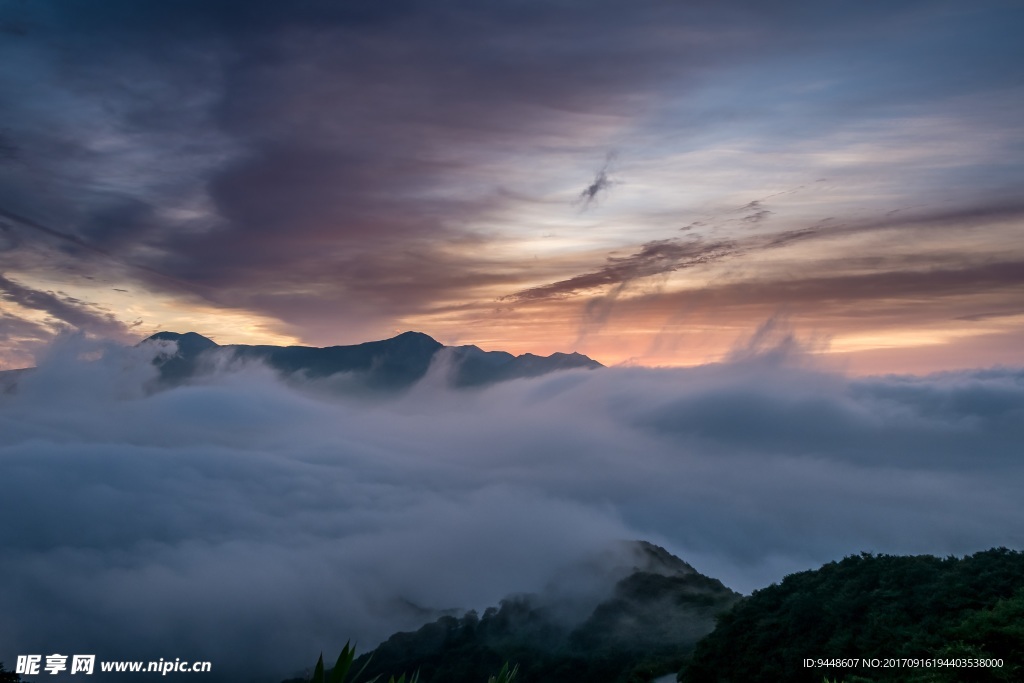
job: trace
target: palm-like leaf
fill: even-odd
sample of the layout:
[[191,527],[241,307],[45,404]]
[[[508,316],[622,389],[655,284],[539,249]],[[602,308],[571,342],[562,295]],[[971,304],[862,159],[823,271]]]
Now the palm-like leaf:
[[[328,677],[325,674],[322,652],[318,660],[310,683],[347,683],[355,656],[355,648],[347,641]],[[363,666],[353,677],[352,683],[374,683],[378,680],[379,676],[363,681],[359,680],[369,664],[369,658]],[[404,673],[396,680],[393,676],[389,679],[389,683],[419,683],[419,672],[417,671],[407,681]]]
[[[351,646],[350,642],[346,642],[331,673],[329,683],[345,683],[350,669],[354,660],[355,649]],[[356,676],[358,677],[365,669],[365,665]]]
[[498,675],[489,677],[488,683],[512,683],[517,675],[519,666],[517,664],[510,670],[508,661],[503,666]]

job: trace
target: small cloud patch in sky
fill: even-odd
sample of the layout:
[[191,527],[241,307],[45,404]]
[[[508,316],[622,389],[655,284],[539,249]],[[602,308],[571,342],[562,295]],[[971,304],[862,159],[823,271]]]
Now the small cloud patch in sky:
[[584,211],[590,208],[597,200],[599,195],[607,193],[612,186],[616,185],[619,181],[612,179],[610,175],[610,168],[617,156],[615,153],[609,153],[604,164],[597,172],[592,182],[585,188],[580,193],[575,202]]

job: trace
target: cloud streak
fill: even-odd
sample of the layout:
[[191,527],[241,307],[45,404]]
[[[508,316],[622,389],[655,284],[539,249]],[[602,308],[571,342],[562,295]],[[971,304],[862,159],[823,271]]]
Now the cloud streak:
[[609,176],[609,168],[616,155],[609,154],[604,165],[599,169],[591,183],[581,191],[575,202],[580,205],[582,211],[587,210],[597,199],[600,194],[608,192],[613,185],[618,183]]
[[502,299],[514,303],[541,299],[566,297],[609,286],[623,285],[638,279],[659,275],[712,262],[727,257],[735,252],[737,244],[732,241],[715,241],[667,239],[647,243],[636,253],[623,257],[610,256],[606,260],[606,265],[597,270],[579,275],[562,281],[519,291]]
[[128,338],[128,327],[112,314],[73,297],[34,289],[20,284],[0,275],[0,298],[25,308],[43,312],[60,322],[79,330],[108,338],[124,340]]
[[[923,230],[961,232],[992,222],[1017,222],[1024,216],[1024,210],[1016,201],[982,206],[908,213],[895,212],[880,218],[840,221],[830,218],[819,220],[809,226],[755,235],[708,239],[696,236],[688,240],[674,238],[644,243],[637,252],[626,257],[610,256],[602,267],[567,279],[519,291],[502,298],[503,301],[519,302],[570,297],[678,270],[757,255],[785,248],[797,243],[865,237],[877,239],[889,231]],[[907,258],[882,254],[872,257],[863,249],[862,263],[871,260],[874,272],[869,277],[835,272],[838,261],[809,264],[805,276],[767,281],[733,282],[716,285],[712,288],[761,289],[778,292],[776,303],[795,303],[807,297],[782,295],[782,290],[792,289],[795,282],[857,282],[870,279],[885,281],[893,296],[901,295],[904,286],[915,293],[921,292],[920,284],[933,286],[932,295],[939,296],[965,283],[967,277],[975,288],[989,284],[996,288],[1014,285],[1020,272],[1019,264],[993,253],[978,252],[975,258],[987,263],[971,263],[964,259],[952,264],[947,255],[925,253]],[[760,226],[773,212],[765,209],[762,200],[754,200],[739,210],[747,213],[740,221],[746,224]],[[943,284],[943,277],[948,277],[948,286]],[[692,230],[693,223],[682,230]]]

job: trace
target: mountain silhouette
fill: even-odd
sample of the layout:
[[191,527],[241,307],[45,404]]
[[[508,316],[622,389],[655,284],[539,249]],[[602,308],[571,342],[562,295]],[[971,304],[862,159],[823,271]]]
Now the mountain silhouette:
[[355,383],[371,389],[395,390],[409,387],[425,376],[432,363],[443,360],[450,363],[450,378],[453,385],[460,387],[478,386],[511,379],[533,377],[560,370],[603,367],[599,362],[579,353],[558,353],[542,356],[527,353],[517,356],[501,351],[484,351],[473,345],[449,347],[420,332],[405,332],[393,338],[354,345],[322,347],[255,345],[221,345],[195,332],[179,333],[163,331],[153,335],[142,342],[171,341],[177,343],[177,354],[155,360],[164,382],[177,383],[211,370],[219,363],[242,361],[262,362],[285,376],[318,379],[344,374]]

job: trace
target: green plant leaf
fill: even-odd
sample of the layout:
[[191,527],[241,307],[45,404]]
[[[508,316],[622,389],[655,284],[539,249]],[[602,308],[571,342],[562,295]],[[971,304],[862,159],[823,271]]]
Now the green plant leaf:
[[330,675],[330,683],[345,683],[350,668],[354,658],[354,648],[350,646],[350,642],[346,642]]
[[312,683],[324,683],[324,673],[323,656],[321,652],[316,665],[313,676],[311,680]]
[[488,683],[512,683],[517,675],[519,667],[518,664],[510,670],[508,661],[506,662],[496,677],[492,676],[488,679]]

